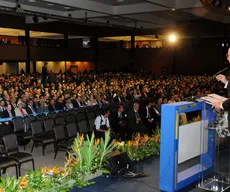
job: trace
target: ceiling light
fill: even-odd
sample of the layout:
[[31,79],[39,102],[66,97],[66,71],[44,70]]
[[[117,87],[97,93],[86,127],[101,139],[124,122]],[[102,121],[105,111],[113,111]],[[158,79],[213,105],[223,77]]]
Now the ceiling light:
[[49,6],[54,6],[54,4],[50,3],[46,4]]
[[230,6],[228,6],[228,11],[230,11]]
[[35,0],[27,0],[31,3],[35,3],[37,1]]
[[176,42],[177,38],[178,37],[174,34],[171,34],[169,37],[169,41],[172,42]]
[[64,7],[64,9],[72,9],[69,7]]

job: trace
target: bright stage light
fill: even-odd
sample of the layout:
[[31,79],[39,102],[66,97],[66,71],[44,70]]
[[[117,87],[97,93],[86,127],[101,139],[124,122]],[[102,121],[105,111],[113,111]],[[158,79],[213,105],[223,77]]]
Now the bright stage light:
[[169,36],[169,41],[171,42],[175,42],[177,39],[176,35],[172,34]]

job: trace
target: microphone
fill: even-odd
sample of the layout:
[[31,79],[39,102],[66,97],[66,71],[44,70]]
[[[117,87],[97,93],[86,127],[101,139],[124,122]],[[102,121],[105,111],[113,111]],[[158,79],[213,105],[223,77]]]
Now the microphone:
[[228,68],[229,70],[229,66],[227,66],[227,67],[219,71],[214,75],[211,77],[214,78],[221,73],[227,70]]

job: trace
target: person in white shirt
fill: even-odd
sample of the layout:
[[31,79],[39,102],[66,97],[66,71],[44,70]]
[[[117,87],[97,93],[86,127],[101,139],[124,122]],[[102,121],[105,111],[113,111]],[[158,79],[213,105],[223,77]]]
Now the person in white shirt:
[[110,112],[108,108],[102,110],[102,115],[100,115],[95,119],[94,126],[94,133],[97,138],[105,138],[105,134],[109,129],[110,131],[110,123],[108,118],[110,114]]

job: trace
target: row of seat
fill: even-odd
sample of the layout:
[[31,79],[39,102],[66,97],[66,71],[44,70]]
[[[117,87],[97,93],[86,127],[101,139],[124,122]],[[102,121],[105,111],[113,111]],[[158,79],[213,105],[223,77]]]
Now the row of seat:
[[30,153],[20,152],[19,151],[17,139],[17,136],[14,134],[9,134],[11,135],[7,135],[2,138],[4,149],[1,150],[0,159],[0,177],[2,169],[4,174],[6,170],[6,169],[10,167],[15,167],[16,169],[16,175],[17,179],[20,175],[21,177],[21,165],[24,163],[28,162],[32,162],[33,171],[34,169],[35,171],[35,166],[33,157]]

